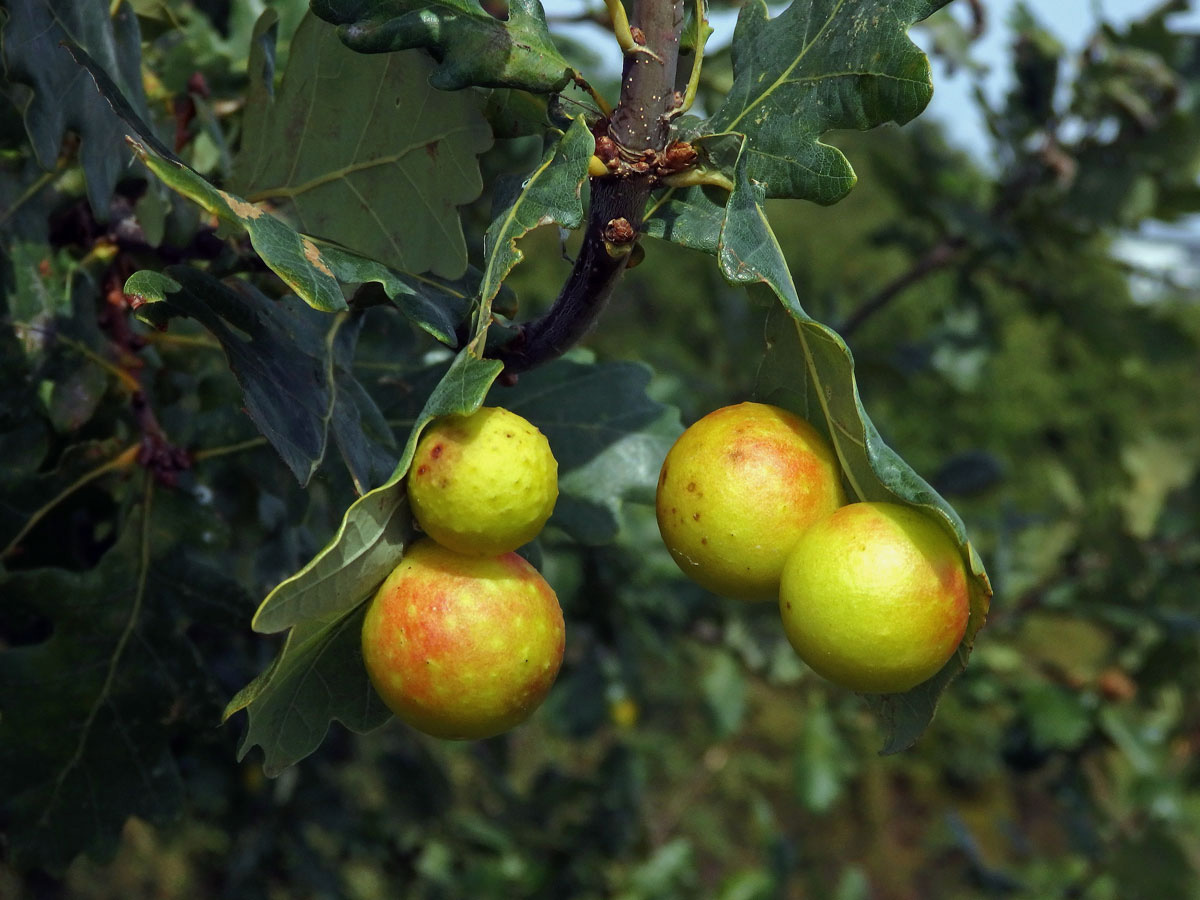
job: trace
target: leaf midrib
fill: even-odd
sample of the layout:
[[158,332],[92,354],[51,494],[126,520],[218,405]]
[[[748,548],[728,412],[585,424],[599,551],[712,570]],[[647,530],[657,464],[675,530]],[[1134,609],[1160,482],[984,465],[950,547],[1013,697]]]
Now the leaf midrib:
[[105,678],[91,705],[87,716],[80,730],[75,749],[55,778],[50,794],[38,822],[38,827],[45,827],[62,791],[67,778],[81,763],[95,723],[102,706],[110,703],[116,680],[116,674],[126,648],[140,620],[147,587],[150,559],[150,518],[154,484],[148,474],[144,481],[142,519],[140,525],[138,565],[134,589],[134,598],[124,626],[108,662]]
[[470,125],[463,125],[407,145],[395,153],[362,161],[337,168],[301,184],[292,186],[286,184],[272,188],[263,188],[245,196],[248,202],[262,202],[268,200],[281,198],[292,199],[328,183],[349,177],[358,172],[399,163],[405,156],[431,143],[440,142],[470,129]]
[[845,4],[846,0],[838,0],[837,6],[833,9],[819,30],[803,48],[793,61],[768,88],[764,91],[750,104],[745,107],[731,122],[724,126],[723,130],[728,131],[735,130],[736,125],[753,109],[765,101],[782,84],[786,82],[789,76],[804,59],[813,46],[817,43]]

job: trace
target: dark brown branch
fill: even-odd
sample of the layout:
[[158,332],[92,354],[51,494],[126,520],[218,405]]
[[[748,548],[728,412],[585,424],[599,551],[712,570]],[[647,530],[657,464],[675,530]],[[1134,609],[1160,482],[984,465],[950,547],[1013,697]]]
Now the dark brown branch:
[[648,195],[648,187],[628,179],[593,179],[591,212],[587,233],[572,270],[552,308],[541,318],[522,326],[514,340],[500,349],[494,356],[504,362],[506,374],[517,374],[562,355],[584,336],[599,315],[624,271],[628,256],[612,257],[603,238],[603,229],[610,220],[623,217],[632,222],[637,221]]
[[[909,270],[885,286],[850,315],[838,330],[842,338],[848,338],[870,318],[884,308],[901,293],[938,271],[952,264],[969,245],[966,237],[946,235],[924,253]],[[1036,155],[1039,166],[1026,166],[1002,185],[989,211],[990,220],[999,224],[1010,223],[1031,190],[1039,184],[1047,171],[1053,172],[1056,178],[1073,177],[1073,173],[1064,176],[1064,166],[1068,168],[1073,159],[1063,149],[1056,134],[1055,125],[1046,124],[1046,136]]]
[[934,273],[950,265],[967,245],[965,238],[955,236],[946,236],[917,260],[909,270],[889,283],[854,311],[837,330],[843,338],[848,338],[871,317],[887,306],[890,302],[907,289]]
[[[595,322],[625,270],[654,176],[648,173],[615,175],[591,179],[591,204],[584,240],[572,271],[551,309],[541,319],[522,325],[514,339],[491,355],[504,362],[506,375],[526,371],[561,355],[583,337]],[[632,154],[649,149],[660,155],[666,148],[669,131],[669,112],[677,102],[674,89],[684,16],[682,0],[636,0],[631,17],[631,26],[641,29],[648,52],[626,55],[620,101],[606,125],[607,136]],[[633,228],[633,239],[614,243],[611,223],[623,219]]]

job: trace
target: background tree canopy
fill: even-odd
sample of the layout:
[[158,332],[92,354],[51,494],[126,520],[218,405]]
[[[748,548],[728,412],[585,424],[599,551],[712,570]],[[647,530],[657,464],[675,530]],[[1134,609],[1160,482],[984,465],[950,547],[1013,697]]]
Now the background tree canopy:
[[[512,3],[217,0],[17,0],[0,12],[0,898],[695,898],[1197,898],[1200,893],[1200,316],[1194,266],[1161,266],[1141,229],[1200,213],[1200,37],[1173,24],[1188,0],[1164,1],[1127,26],[1099,26],[1083,47],[1068,47],[1023,5],[1008,24],[986,20],[987,3],[861,0],[744,6],[731,46],[705,52],[692,113],[672,121],[700,152],[697,179],[658,185],[642,199],[644,263],[620,277],[601,321],[565,356],[499,381],[512,324],[545,312],[596,241],[584,222],[608,196],[586,178],[600,111],[591,93],[617,97],[616,40],[564,37],[533,0]],[[652,499],[660,462],[682,427],[715,407],[754,396],[810,412],[823,431],[859,435],[844,451],[864,494],[926,506],[975,551],[973,631],[995,589],[986,627],[934,681],[894,701],[864,701],[804,669],[782,637],[774,608],[726,602],[683,580],[658,537]],[[560,463],[560,500],[548,528],[526,552],[556,590],[568,620],[567,659],[547,703],[530,723],[503,737],[462,745],[425,738],[395,721],[370,690],[357,655],[363,601],[413,534],[400,480],[427,421],[486,401],[523,414],[546,434]],[[996,104],[978,93],[993,153],[972,160],[927,119],[928,64],[905,34],[948,64],[971,71],[981,28],[1008,29],[1012,87]],[[689,11],[677,86],[684,91],[704,25]],[[579,18],[609,24],[599,4]],[[1187,240],[1169,258],[1196,260]]]

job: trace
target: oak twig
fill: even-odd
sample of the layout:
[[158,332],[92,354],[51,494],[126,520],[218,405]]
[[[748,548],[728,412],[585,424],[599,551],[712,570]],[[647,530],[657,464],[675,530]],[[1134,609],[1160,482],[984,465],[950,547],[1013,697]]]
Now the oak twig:
[[[654,177],[652,171],[591,178],[591,203],[584,239],[572,271],[550,310],[542,318],[518,327],[516,338],[488,355],[501,360],[510,376],[558,357],[577,342],[593,325],[624,271],[642,223],[642,214]],[[670,129],[670,114],[678,101],[675,90],[680,38],[684,22],[684,0],[635,0],[630,23],[645,39],[646,53],[632,53],[625,56],[620,101],[602,128],[627,156],[649,151],[656,157],[666,150]]]

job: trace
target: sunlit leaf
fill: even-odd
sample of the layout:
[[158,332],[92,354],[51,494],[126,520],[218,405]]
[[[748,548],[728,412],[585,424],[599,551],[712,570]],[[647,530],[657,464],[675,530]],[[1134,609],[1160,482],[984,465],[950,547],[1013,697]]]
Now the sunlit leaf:
[[163,183],[221,219],[246,230],[257,254],[306,304],[328,312],[347,309],[341,284],[379,283],[388,295],[415,323],[446,343],[454,344],[454,326],[461,318],[467,294],[464,283],[444,282],[398,272],[378,262],[350,252],[338,246],[303,235],[263,209],[209,183],[162,144],[108,76],[85,51],[75,45],[68,47],[79,63],[86,68],[105,99],[135,134],[125,138],[135,153]]
[[318,242],[293,230],[279,219],[229,193],[214,187],[190,169],[154,155],[149,149],[130,139],[133,149],[164,182],[217,216],[245,228],[256,251],[273,271],[310,306],[325,311],[345,310],[347,306],[341,285],[376,281],[414,322],[447,343],[454,343],[454,326],[461,315],[464,295],[457,285],[446,285],[401,274],[378,263],[324,242]]
[[764,187],[767,197],[793,197],[833,204],[852,188],[856,176],[842,153],[818,139],[832,129],[868,129],[892,120],[902,124],[922,112],[933,93],[928,59],[907,37],[907,28],[947,3],[942,0],[798,0],[773,19],[764,0],[754,0],[741,8],[732,44],[734,81],[724,103],[703,126],[703,133],[739,132],[746,135],[748,144],[747,174]]
[[[754,0],[741,8],[733,43],[734,82],[719,109],[706,122],[687,116],[678,123],[680,136],[690,139],[700,154],[699,170],[721,174],[727,190],[740,163],[745,177],[768,197],[802,198],[825,204],[837,202],[853,187],[856,177],[848,160],[838,149],[820,142],[820,137],[833,129],[870,129],[889,121],[903,124],[923,111],[933,93],[928,60],[906,35],[910,26],[945,5],[947,0],[824,0],[796,2],[772,19],[764,0]],[[728,194],[722,188],[694,186],[671,188],[651,200],[644,233],[707,252],[717,252]]]

